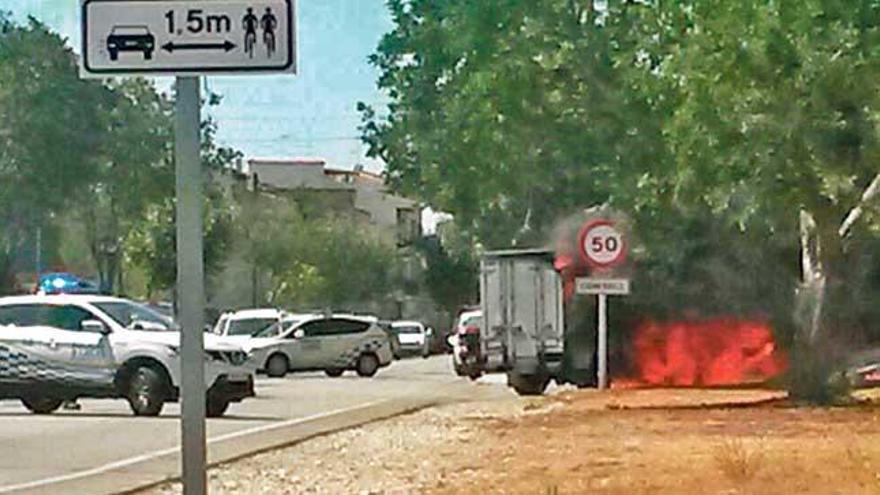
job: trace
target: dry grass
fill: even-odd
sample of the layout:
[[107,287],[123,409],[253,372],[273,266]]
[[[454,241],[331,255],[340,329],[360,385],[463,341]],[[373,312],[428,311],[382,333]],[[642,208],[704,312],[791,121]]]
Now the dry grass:
[[854,436],[845,442],[844,448],[846,461],[849,465],[847,471],[856,477],[861,480],[862,484],[872,489],[874,493],[880,494],[880,463],[871,452],[871,446],[866,444],[864,439]]
[[750,445],[740,438],[729,438],[715,446],[712,453],[715,461],[722,473],[731,481],[740,484],[750,482],[761,471],[766,458],[763,445],[761,441],[754,442]]

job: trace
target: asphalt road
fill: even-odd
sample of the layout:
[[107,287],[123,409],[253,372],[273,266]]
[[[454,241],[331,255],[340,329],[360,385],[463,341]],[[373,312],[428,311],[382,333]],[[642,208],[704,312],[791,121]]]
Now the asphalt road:
[[[0,493],[118,493],[179,475],[179,405],[168,404],[159,418],[133,418],[126,402],[119,400],[82,400],[80,411],[62,411],[49,416],[34,416],[15,401],[0,402]],[[257,397],[232,406],[225,417],[208,421],[209,462],[220,462],[276,446],[295,442],[316,435],[443,402],[474,399],[510,393],[494,379],[475,384],[453,375],[448,356],[438,356],[428,359],[415,358],[397,361],[369,380],[348,372],[340,378],[330,378],[318,373],[291,375],[283,379],[258,378]]]

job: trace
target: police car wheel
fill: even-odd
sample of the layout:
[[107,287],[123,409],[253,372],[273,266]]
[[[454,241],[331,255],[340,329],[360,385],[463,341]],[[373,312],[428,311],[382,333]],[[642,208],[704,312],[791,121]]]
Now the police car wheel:
[[222,398],[208,398],[206,405],[206,416],[211,418],[215,418],[223,416],[226,412],[230,404],[229,400]]
[[284,377],[288,371],[289,365],[287,358],[281,354],[276,354],[270,357],[266,365],[266,372],[269,377],[275,377],[277,378]]
[[339,377],[344,373],[344,369],[335,368],[325,369],[325,374],[329,376],[330,377]]
[[357,374],[362,377],[371,377],[375,375],[379,368],[379,362],[377,357],[372,354],[362,354],[358,359],[356,369]]
[[165,384],[160,374],[154,369],[147,367],[140,367],[132,375],[129,385],[128,399],[130,407],[135,415],[140,416],[158,416],[164,406]]
[[24,397],[20,399],[22,403],[27,409],[36,414],[49,414],[57,410],[62,405],[63,401],[60,399],[55,399],[47,397]]

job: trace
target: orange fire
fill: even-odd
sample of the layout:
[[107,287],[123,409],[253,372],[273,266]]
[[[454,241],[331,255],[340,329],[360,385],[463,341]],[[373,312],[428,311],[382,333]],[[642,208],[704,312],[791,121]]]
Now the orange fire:
[[764,382],[784,372],[788,366],[787,356],[776,346],[770,326],[762,321],[745,321],[728,318],[718,318],[699,322],[645,323],[637,329],[633,342],[635,377],[620,382],[631,385],[637,384],[653,386],[724,386]]

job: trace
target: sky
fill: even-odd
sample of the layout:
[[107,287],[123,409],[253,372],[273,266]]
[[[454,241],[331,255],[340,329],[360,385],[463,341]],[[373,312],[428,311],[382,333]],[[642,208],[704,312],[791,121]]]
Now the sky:
[[[210,110],[218,125],[218,142],[242,150],[247,158],[262,157],[286,158],[299,157],[318,157],[326,159],[329,167],[350,169],[360,162],[370,171],[381,171],[383,164],[365,157],[365,148],[358,138],[360,117],[355,105],[360,101],[380,107],[386,100],[376,86],[378,73],[367,61],[383,34],[393,27],[383,0],[298,0],[297,5],[299,74],[295,75],[265,76],[211,76],[203,83],[212,91],[224,96],[221,105]],[[33,16],[61,34],[79,53],[79,0],[0,0],[0,10],[12,11],[15,18],[21,20]],[[169,78],[158,78],[157,87],[168,88]]]

